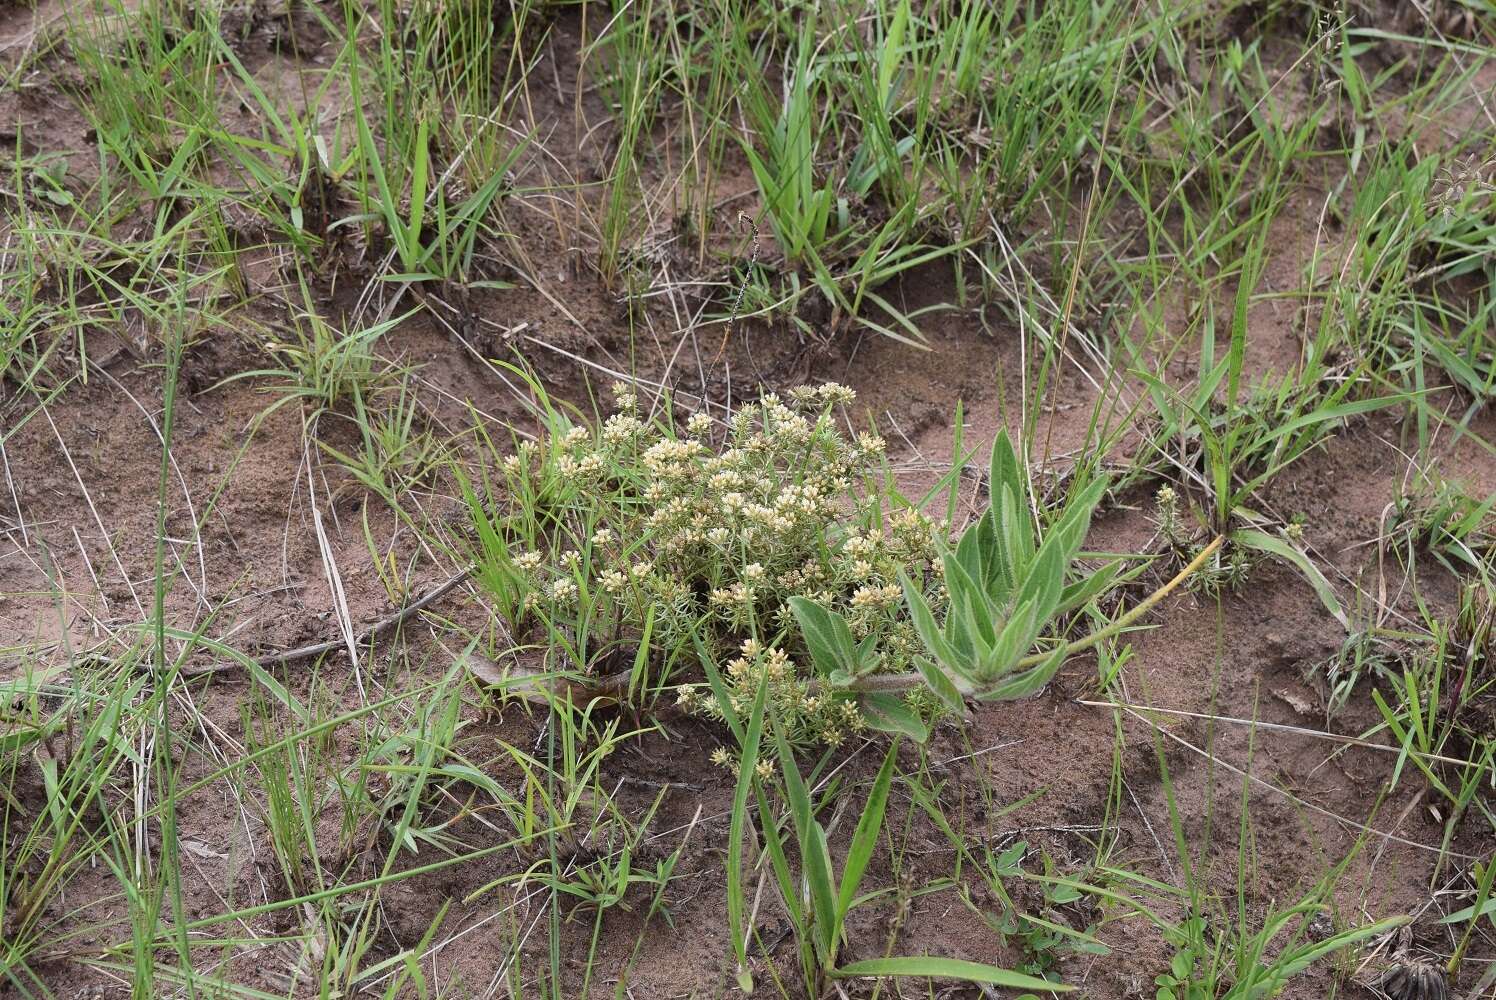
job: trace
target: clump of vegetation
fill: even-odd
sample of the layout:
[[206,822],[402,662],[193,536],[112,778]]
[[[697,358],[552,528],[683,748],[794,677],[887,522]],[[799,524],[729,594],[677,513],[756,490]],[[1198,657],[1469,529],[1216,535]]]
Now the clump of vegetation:
[[[1496,401],[1496,121],[1489,112],[1491,2],[864,0],[842,4],[146,1],[2,10],[0,267],[0,979],[8,995],[312,995],[586,997],[605,995],[941,996],[959,979],[1009,996],[1258,1000],[1279,995],[1489,995],[1496,984],[1496,643],[1492,404]],[[911,447],[889,461],[839,385],[789,389],[802,366],[877,389],[880,415]],[[1282,677],[1287,659],[1340,641],[1313,686],[1327,690],[1325,723]],[[1039,695],[1061,668],[1087,695],[1031,702],[1013,714],[976,704]],[[1144,510],[1089,531],[1103,498],[1145,485]],[[673,392],[595,401],[596,373]],[[962,441],[1002,417],[985,477]],[[962,950],[1017,970],[936,954],[954,929]],[[924,448],[952,408],[952,449]],[[777,394],[743,405],[746,373]],[[1339,630],[1292,607],[1318,600]],[[989,414],[969,425],[956,393]]]
[[[999,435],[992,452],[989,509],[950,547],[945,530],[899,494],[881,469],[884,443],[874,435],[846,433],[835,415],[854,400],[850,389],[832,384],[764,396],[722,425],[698,412],[680,430],[665,416],[645,420],[632,390],[617,389],[618,410],[595,433],[551,412],[551,431],[542,442],[524,442],[504,461],[502,498],[490,506],[466,488],[480,543],[473,553],[477,576],[495,595],[514,638],[546,649],[546,669],[604,677],[631,660],[630,691],[674,689],[679,707],[716,719],[745,712],[763,684],[771,713],[796,741],[835,745],[867,726],[922,738],[941,707],[959,712],[964,697],[999,700],[1034,694],[1051,678],[1072,647],[1050,626],[1105,592],[1117,577],[1116,563],[1076,581],[1069,576],[1106,479],[1087,483],[1044,532],[1022,465],[1006,434]],[[729,659],[712,693],[684,668],[701,664],[711,675]]]
[[[922,646],[903,605],[899,575],[938,573],[941,528],[892,489],[882,471],[884,442],[872,433],[849,434],[838,416],[855,397],[849,388],[831,384],[794,390],[784,399],[771,393],[721,423],[702,411],[678,427],[667,415],[648,417],[631,389],[617,388],[617,412],[595,430],[572,425],[558,413],[544,442],[524,442],[502,464],[501,499],[490,509],[468,492],[480,536],[479,575],[499,595],[515,638],[542,640],[553,655],[548,668],[604,675],[644,646],[664,681],[704,654],[715,662],[727,659],[727,680],[749,700],[760,671],[772,678],[776,705],[798,734],[835,744],[863,723],[853,706],[812,694],[790,604],[797,599],[812,599],[838,616],[867,653],[870,672],[907,673]],[[686,685],[676,697],[688,709],[721,715],[711,696]],[[938,587],[930,587],[929,599],[944,606]]]
[[1393,538],[1406,548],[1409,562],[1415,557],[1415,549],[1424,549],[1453,573],[1485,572],[1486,561],[1496,548],[1496,520],[1491,516],[1496,507],[1496,493],[1481,500],[1469,494],[1462,485],[1432,472],[1421,476],[1417,486],[1404,492],[1396,502],[1392,518]]

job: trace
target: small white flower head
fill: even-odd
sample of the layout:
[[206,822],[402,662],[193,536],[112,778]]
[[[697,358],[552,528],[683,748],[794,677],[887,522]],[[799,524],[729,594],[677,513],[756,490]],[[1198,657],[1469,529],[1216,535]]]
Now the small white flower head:
[[574,580],[562,577],[552,582],[547,591],[550,598],[555,601],[564,602],[575,599],[578,593],[578,587]]
[[891,584],[886,586],[877,586],[869,585],[861,587],[853,594],[850,602],[852,607],[856,609],[874,609],[886,607],[897,602],[902,593],[899,586]]
[[703,437],[710,432],[713,422],[709,414],[704,411],[698,411],[689,418],[686,425],[688,433],[697,437]]
[[744,567],[741,574],[743,578],[748,581],[755,582],[764,580],[766,576],[766,572],[764,568],[760,563],[754,562],[749,564]]
[[615,404],[621,412],[632,413],[636,411],[638,406],[638,398],[633,386],[627,383],[619,381],[612,384],[611,389]]
[[592,544],[599,546],[603,546],[611,543],[615,537],[615,533],[611,528],[605,527],[600,527],[594,531],[591,537]]
[[824,384],[821,388],[822,397],[827,405],[838,406],[848,406],[855,402],[856,392],[849,387],[833,382]]
[[522,553],[514,558],[515,565],[524,571],[531,572],[538,568],[542,562],[542,557],[539,552],[531,550]]
[[615,446],[623,444],[634,439],[643,430],[643,425],[638,418],[629,413],[620,413],[609,418],[604,424],[602,432],[602,437],[605,443]]
[[855,401],[856,393],[848,387],[834,382],[829,382],[819,385],[802,385],[791,389],[789,394],[792,400],[803,407],[818,405],[823,407],[846,406]]
[[811,406],[820,400],[819,387],[806,384],[793,387],[789,390],[789,396],[794,403],[801,406]]

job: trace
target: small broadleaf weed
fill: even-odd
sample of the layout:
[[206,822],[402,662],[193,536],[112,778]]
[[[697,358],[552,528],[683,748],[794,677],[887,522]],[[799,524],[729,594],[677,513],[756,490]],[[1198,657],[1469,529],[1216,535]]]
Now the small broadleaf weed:
[[932,662],[920,665],[926,683],[941,700],[952,705],[959,695],[994,700],[1021,698],[1038,690],[1054,675],[1068,648],[1062,641],[1043,653],[1031,653],[1049,623],[1102,593],[1116,577],[1115,563],[1077,582],[1066,584],[1067,571],[1077,556],[1095,508],[1107,486],[1105,478],[1094,479],[1076,495],[1055,524],[1041,535],[1038,519],[1029,502],[1026,475],[1005,431],[994,442],[991,459],[989,510],[966,530],[952,551],[946,552],[940,566],[950,601],[943,626],[938,626],[922,587],[905,573],[901,578],[912,621]]

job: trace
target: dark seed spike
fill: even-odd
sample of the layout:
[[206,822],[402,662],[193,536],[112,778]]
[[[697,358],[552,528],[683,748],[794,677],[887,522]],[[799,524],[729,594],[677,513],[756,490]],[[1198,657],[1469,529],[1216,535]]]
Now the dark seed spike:
[[1388,967],[1373,985],[1392,1000],[1448,1000],[1448,989],[1443,970],[1433,964],[1414,960],[1397,962]]
[[1377,988],[1390,997],[1399,998],[1405,995],[1406,975],[1404,968],[1400,965],[1395,964],[1386,969],[1376,981]]

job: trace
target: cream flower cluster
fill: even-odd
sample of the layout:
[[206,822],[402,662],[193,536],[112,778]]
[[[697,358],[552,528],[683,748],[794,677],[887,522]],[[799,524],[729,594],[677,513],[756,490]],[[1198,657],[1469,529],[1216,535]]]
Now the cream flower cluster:
[[[665,417],[645,420],[633,391],[615,386],[615,412],[596,430],[578,427],[554,433],[546,443],[524,446],[503,464],[512,497],[540,498],[548,528],[545,541],[512,557],[514,565],[529,583],[530,606],[552,623],[590,629],[589,648],[627,647],[641,638],[648,620],[655,650],[688,650],[670,664],[688,674],[697,638],[722,659],[740,650],[726,674],[736,702],[752,698],[759,675],[769,676],[776,703],[808,737],[835,744],[862,727],[852,703],[811,698],[791,656],[809,666],[787,601],[794,596],[810,597],[844,617],[859,641],[872,636],[883,669],[905,671],[920,645],[903,607],[899,572],[919,580],[938,570],[938,528],[926,516],[882,493],[884,442],[874,434],[849,431],[844,408],[856,398],[846,386],[826,384],[766,396],[722,421],[700,411],[678,426]],[[712,700],[684,687],[686,705],[713,714]],[[745,641],[775,643],[775,649],[742,646]]]
[[[814,695],[787,653],[777,646],[765,646],[754,638],[741,643],[738,656],[725,667],[725,678],[729,683],[733,711],[741,717],[750,713],[760,683],[765,686],[768,704],[792,741],[837,746],[867,729],[866,722],[854,702],[845,698]],[[677,704],[688,711],[719,720],[724,717],[723,708],[705,686],[686,684],[678,687]],[[735,767],[735,761],[724,749],[713,755],[714,764]]]

